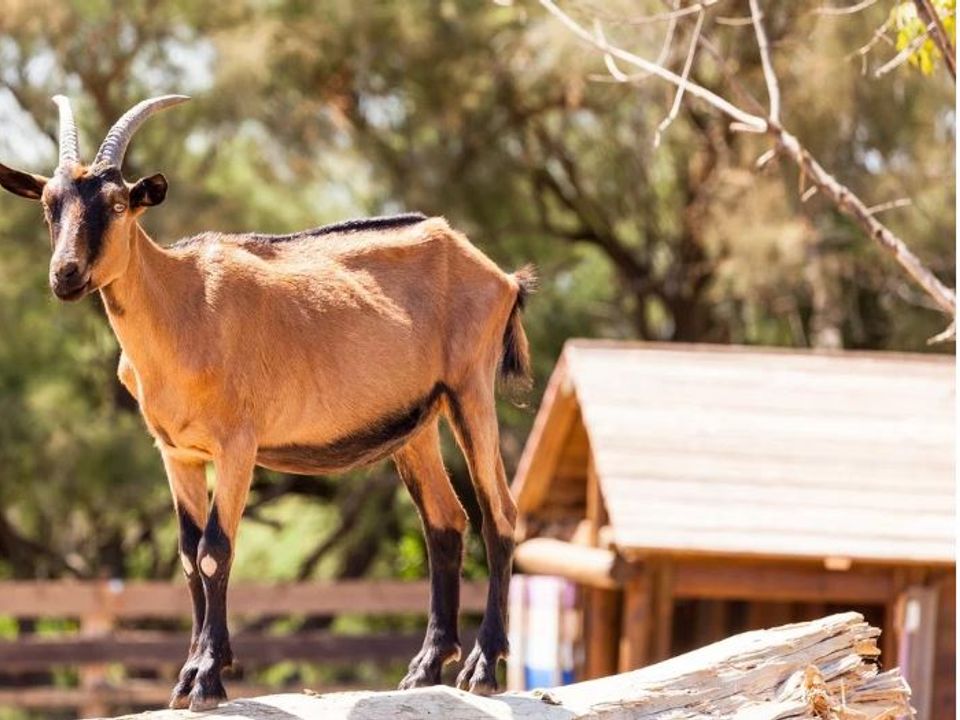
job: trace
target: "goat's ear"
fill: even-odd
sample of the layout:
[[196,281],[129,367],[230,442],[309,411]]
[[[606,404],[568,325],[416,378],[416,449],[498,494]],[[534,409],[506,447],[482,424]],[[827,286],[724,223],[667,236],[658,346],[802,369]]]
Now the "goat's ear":
[[130,206],[134,208],[139,207],[146,207],[158,205],[164,201],[168,186],[167,182],[164,176],[160,173],[141,179],[135,183],[130,192]]
[[12,193],[33,200],[39,200],[48,179],[42,176],[23,172],[12,169],[0,163],[0,186]]

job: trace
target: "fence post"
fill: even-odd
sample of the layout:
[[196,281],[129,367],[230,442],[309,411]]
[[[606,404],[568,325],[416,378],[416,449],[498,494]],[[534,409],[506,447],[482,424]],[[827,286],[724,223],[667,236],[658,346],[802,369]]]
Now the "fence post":
[[[96,590],[97,602],[94,609],[80,618],[80,635],[85,638],[110,636],[114,630],[116,619],[116,597],[122,589],[122,580],[104,580],[98,583]],[[84,694],[84,701],[80,709],[83,717],[101,717],[110,713],[101,691],[107,683],[108,663],[92,663],[81,665],[79,672],[80,687]]]

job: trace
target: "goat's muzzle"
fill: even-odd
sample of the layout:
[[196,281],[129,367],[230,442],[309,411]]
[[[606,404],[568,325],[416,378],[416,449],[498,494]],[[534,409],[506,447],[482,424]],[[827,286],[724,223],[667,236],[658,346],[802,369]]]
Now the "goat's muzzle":
[[62,301],[76,301],[85,296],[90,290],[90,274],[88,270],[81,267],[79,263],[74,261],[68,261],[51,268],[50,277],[50,285],[55,296]]

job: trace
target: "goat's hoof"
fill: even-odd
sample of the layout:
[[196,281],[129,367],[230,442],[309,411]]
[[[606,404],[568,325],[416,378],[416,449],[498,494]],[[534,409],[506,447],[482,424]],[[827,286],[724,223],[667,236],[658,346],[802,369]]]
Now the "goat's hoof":
[[188,707],[190,703],[190,696],[198,670],[197,662],[191,658],[184,665],[179,675],[177,683],[172,692],[169,707],[172,709],[184,709]]
[[409,666],[408,672],[397,688],[403,690],[438,685],[442,683],[442,668],[446,663],[460,660],[460,649],[459,644],[452,644],[445,648],[438,645],[427,645],[414,657]]
[[197,677],[196,683],[189,697],[189,709],[194,712],[199,712],[214,709],[222,702],[227,700],[226,692],[219,677],[201,676]]
[[169,709],[187,709],[190,704],[190,697],[189,693],[185,694],[179,694],[175,691],[172,695],[169,704]]
[[457,679],[457,687],[462,690],[466,690],[476,695],[489,695],[497,693],[499,689],[496,677],[496,669],[500,655],[494,655],[492,659],[487,657],[479,646],[475,646],[467,659]]

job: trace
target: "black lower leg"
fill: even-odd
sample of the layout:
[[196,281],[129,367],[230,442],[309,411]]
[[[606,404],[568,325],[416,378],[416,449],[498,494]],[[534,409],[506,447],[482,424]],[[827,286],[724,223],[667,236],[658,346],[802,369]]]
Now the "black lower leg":
[[408,672],[399,687],[403,689],[441,684],[442,667],[449,661],[458,659],[460,655],[458,624],[460,578],[463,544],[461,531],[453,528],[435,528],[425,525],[425,531],[430,571],[431,592],[428,624],[422,649],[411,661]]
[[227,697],[220,678],[221,669],[231,665],[233,661],[227,625],[226,597],[232,554],[231,544],[220,524],[216,507],[214,507],[200,541],[198,549],[198,573],[202,579],[205,596],[204,621],[198,642],[198,670],[191,696],[190,706],[192,710],[210,709]]
[[195,651],[204,620],[205,614],[205,594],[198,568],[198,550],[202,534],[202,530],[188,513],[180,507],[178,511],[179,521],[179,551],[192,602],[192,625],[190,653]]
[[488,657],[495,658],[505,657],[508,651],[508,645],[506,629],[509,587],[512,568],[514,541],[512,537],[500,535],[492,529],[484,532],[490,575],[487,604],[477,643]]
[[433,639],[437,645],[446,649],[459,650],[458,623],[460,579],[463,545],[461,532],[455,529],[443,529],[427,528],[426,536],[430,570],[431,592],[428,631],[428,637]]
[[187,703],[197,672],[196,654],[205,615],[205,594],[197,563],[197,554],[202,532],[197,523],[182,507],[178,507],[179,535],[179,552],[192,603],[192,630],[188,658],[181,671],[171,697],[171,707],[177,708],[184,707]]
[[486,607],[476,643],[457,679],[457,687],[485,695],[494,692],[498,689],[496,673],[499,660],[507,656],[509,648],[507,636],[507,609],[514,543],[512,536],[500,535],[490,521],[484,518],[484,537],[490,574]]

